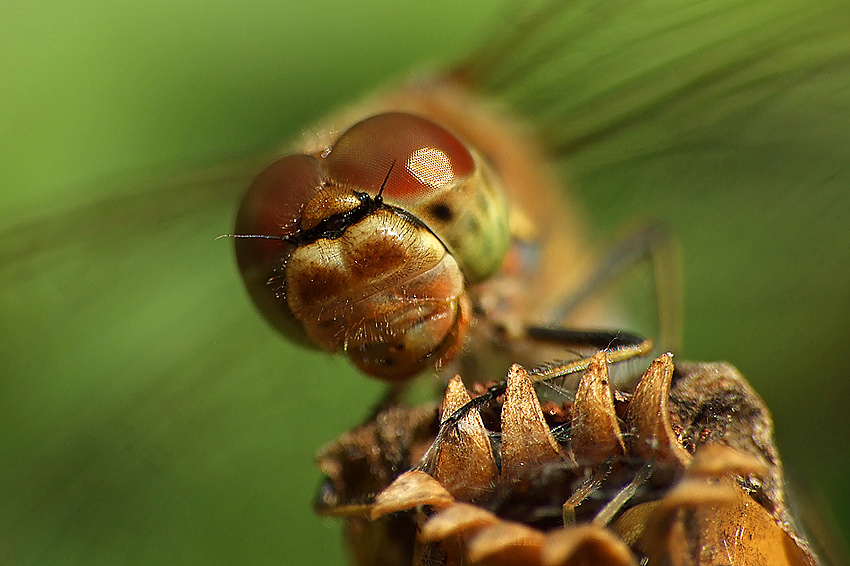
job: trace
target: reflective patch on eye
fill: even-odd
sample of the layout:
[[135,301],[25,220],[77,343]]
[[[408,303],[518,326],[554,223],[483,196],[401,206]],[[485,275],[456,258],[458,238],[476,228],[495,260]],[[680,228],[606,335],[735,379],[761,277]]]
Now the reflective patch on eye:
[[440,149],[432,147],[423,147],[413,152],[408,159],[406,164],[406,168],[414,178],[422,184],[436,188],[442,187],[452,181],[454,175],[451,162],[448,155]]

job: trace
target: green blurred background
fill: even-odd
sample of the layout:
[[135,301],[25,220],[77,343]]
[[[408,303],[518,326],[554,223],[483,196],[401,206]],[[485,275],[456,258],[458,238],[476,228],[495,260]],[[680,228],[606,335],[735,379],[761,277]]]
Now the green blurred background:
[[[353,3],[273,2],[186,4],[6,0],[0,8],[0,416],[0,562],[9,564],[342,563],[340,526],[313,516],[310,505],[319,476],[312,463],[314,450],[360,420],[382,390],[337,359],[289,347],[265,328],[245,298],[232,264],[231,245],[213,238],[229,231],[239,183],[204,181],[224,177],[212,163],[237,159],[222,171],[245,169],[240,156],[266,151],[327,111],[423,63],[451,60],[471,48],[499,21],[498,2],[405,4],[376,0]],[[574,14],[594,14],[597,33],[563,28],[574,44],[562,67],[572,71],[554,89],[579,133],[566,165],[601,239],[631,219],[651,216],[668,222],[682,238],[686,295],[685,359],[731,360],[746,374],[774,410],[779,441],[794,480],[809,492],[808,501],[835,509],[839,527],[850,528],[846,411],[850,282],[850,90],[848,13],[840,3],[712,1],[671,16],[671,3],[575,3]],[[737,61],[740,53],[771,57],[766,65],[737,70],[728,81],[685,81],[707,61]],[[512,99],[546,124],[535,95],[511,93]],[[581,138],[581,128],[605,134]]]

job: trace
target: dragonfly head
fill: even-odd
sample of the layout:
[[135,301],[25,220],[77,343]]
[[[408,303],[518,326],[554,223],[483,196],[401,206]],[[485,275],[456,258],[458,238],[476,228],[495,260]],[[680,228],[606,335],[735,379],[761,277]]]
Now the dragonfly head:
[[[327,151],[315,155],[297,154],[285,156],[267,167],[248,189],[237,216],[235,244],[238,264],[250,295],[267,320],[293,341],[331,351],[344,351],[365,374],[396,382],[443,363],[460,349],[470,320],[467,285],[487,277],[499,268],[509,243],[505,202],[489,168],[455,136],[434,122],[410,114],[388,113],[371,117],[349,128]],[[273,238],[239,237],[262,234]]]

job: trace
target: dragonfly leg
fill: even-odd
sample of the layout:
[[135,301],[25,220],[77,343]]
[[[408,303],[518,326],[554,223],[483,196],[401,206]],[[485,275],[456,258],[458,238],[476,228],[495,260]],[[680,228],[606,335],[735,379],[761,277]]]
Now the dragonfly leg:
[[606,252],[590,275],[579,288],[548,313],[547,324],[556,327],[577,308],[606,286],[631,270],[649,261],[652,267],[655,298],[658,322],[658,344],[662,350],[679,351],[682,331],[682,304],[680,264],[676,243],[671,233],[666,227],[656,224],[650,224],[641,227],[622,239]]
[[[572,344],[577,344],[594,347],[607,353],[607,363],[614,364],[649,354],[653,348],[653,341],[634,334],[618,331],[595,331],[564,329],[531,328],[527,331],[532,337],[536,333],[541,334],[538,338]],[[494,401],[506,392],[506,380],[491,386],[483,393],[459,408],[441,422],[439,431],[433,446],[439,445],[440,439],[453,427],[457,426],[470,410],[482,407]],[[527,372],[533,383],[549,381],[587,370],[593,361],[593,357],[584,357],[575,360],[545,364]],[[421,466],[425,466],[431,455],[427,454],[423,457]]]
[[[589,347],[606,352],[608,364],[618,363],[649,354],[654,346],[654,341],[639,335],[623,331],[595,330],[584,330],[578,329],[530,327],[526,331],[529,338],[554,342],[567,346],[571,345]],[[550,362],[532,369],[528,373],[533,382],[549,381],[587,370],[591,362],[592,357],[582,357],[574,360]]]

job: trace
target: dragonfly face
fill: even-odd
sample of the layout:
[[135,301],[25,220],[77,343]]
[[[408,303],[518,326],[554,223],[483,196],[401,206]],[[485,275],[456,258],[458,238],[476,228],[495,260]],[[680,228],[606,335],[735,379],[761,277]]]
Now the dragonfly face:
[[499,181],[484,160],[447,129],[425,118],[407,113],[382,113],[355,124],[320,153],[290,155],[277,160],[259,175],[244,197],[236,222],[236,234],[267,236],[274,239],[236,238],[236,250],[240,271],[253,300],[265,317],[288,337],[332,351],[343,350],[363,372],[385,380],[402,380],[450,358],[461,347],[471,315],[466,286],[490,276],[502,263],[509,240],[507,212]]

